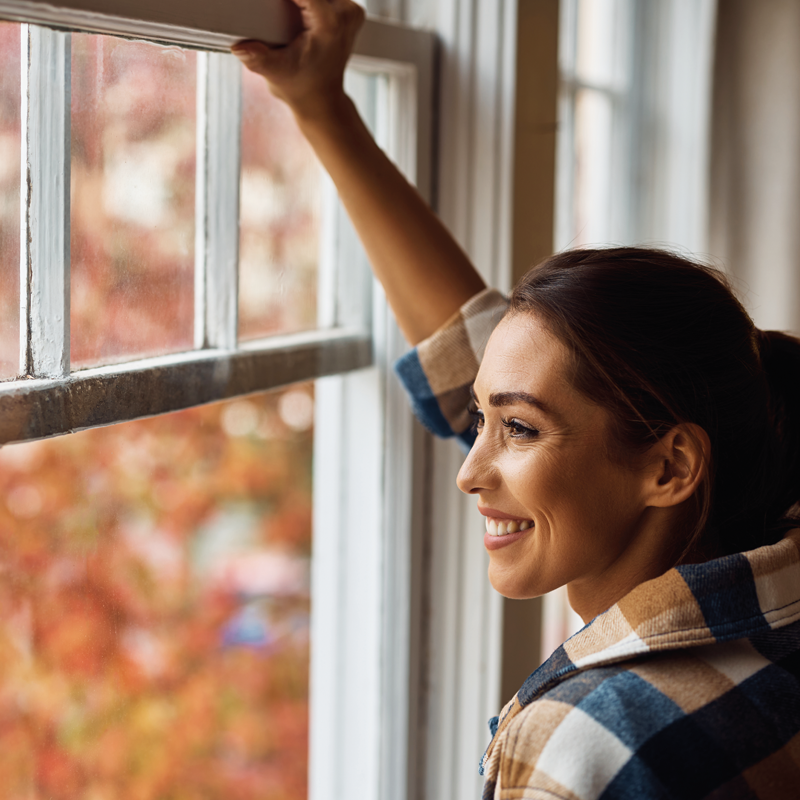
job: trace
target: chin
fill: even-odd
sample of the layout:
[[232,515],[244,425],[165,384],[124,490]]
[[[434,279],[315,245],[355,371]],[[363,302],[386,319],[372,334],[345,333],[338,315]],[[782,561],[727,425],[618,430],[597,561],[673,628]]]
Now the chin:
[[539,582],[529,576],[520,576],[510,570],[499,568],[490,562],[488,573],[489,580],[493,588],[500,594],[508,599],[523,600],[539,597],[559,587],[557,586],[544,588],[538,585]]

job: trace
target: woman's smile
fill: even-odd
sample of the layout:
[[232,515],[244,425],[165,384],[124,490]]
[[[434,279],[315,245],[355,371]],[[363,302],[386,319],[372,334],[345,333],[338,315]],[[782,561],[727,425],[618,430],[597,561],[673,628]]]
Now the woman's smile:
[[494,550],[508,545],[520,539],[534,528],[534,524],[532,520],[513,516],[501,511],[479,505],[478,511],[485,516],[486,524],[486,533],[484,537],[484,544],[487,550]]

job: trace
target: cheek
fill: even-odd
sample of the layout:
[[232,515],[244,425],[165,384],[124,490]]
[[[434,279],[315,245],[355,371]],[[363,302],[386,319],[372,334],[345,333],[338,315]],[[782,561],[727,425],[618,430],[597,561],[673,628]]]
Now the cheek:
[[503,468],[507,482],[512,492],[520,502],[532,511],[545,510],[569,501],[576,485],[581,484],[573,464],[555,449],[544,446],[525,454],[523,458],[510,456]]
[[[559,450],[543,447],[524,460],[508,464],[505,471],[509,487],[519,502],[556,533],[566,534],[573,529],[580,533],[590,530],[599,530],[627,519],[635,500],[631,476],[609,461],[600,448],[587,446],[568,450]],[[569,547],[568,542],[560,539],[558,547]]]

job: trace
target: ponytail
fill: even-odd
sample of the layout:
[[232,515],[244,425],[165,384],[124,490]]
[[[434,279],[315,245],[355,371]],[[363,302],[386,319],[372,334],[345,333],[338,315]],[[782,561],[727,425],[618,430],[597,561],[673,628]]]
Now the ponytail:
[[780,526],[781,521],[800,521],[800,339],[777,331],[759,331],[758,336],[761,360],[769,388],[769,413],[775,437],[770,468],[770,501],[767,507],[767,521]]

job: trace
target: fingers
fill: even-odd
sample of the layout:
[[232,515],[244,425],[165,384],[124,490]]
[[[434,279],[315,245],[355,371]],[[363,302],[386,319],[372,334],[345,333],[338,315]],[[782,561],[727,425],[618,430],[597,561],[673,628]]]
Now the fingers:
[[358,5],[350,0],[291,0],[302,10],[307,10],[318,13],[326,13],[331,10],[340,11],[349,6]]
[[262,74],[277,66],[278,62],[286,56],[282,48],[276,52],[270,47],[262,42],[254,40],[246,40],[237,43],[231,47],[231,51],[248,69]]
[[312,29],[320,27],[335,27],[342,24],[353,23],[357,21],[359,25],[365,16],[364,8],[351,0],[291,0],[297,5],[301,12],[306,29]]
[[344,71],[358,31],[365,16],[363,8],[350,0],[293,0],[302,13],[304,29],[292,42],[282,47],[273,47],[257,40],[245,40],[234,45],[231,50],[247,69],[265,77],[272,93],[289,104],[296,113],[301,109],[313,111],[320,105],[330,105],[328,98],[341,94]]
[[273,48],[263,42],[259,42],[253,39],[249,39],[243,42],[238,42],[231,48],[231,52],[251,71],[270,79],[274,78],[282,72],[294,54],[290,52],[297,47],[297,39],[286,47]]

